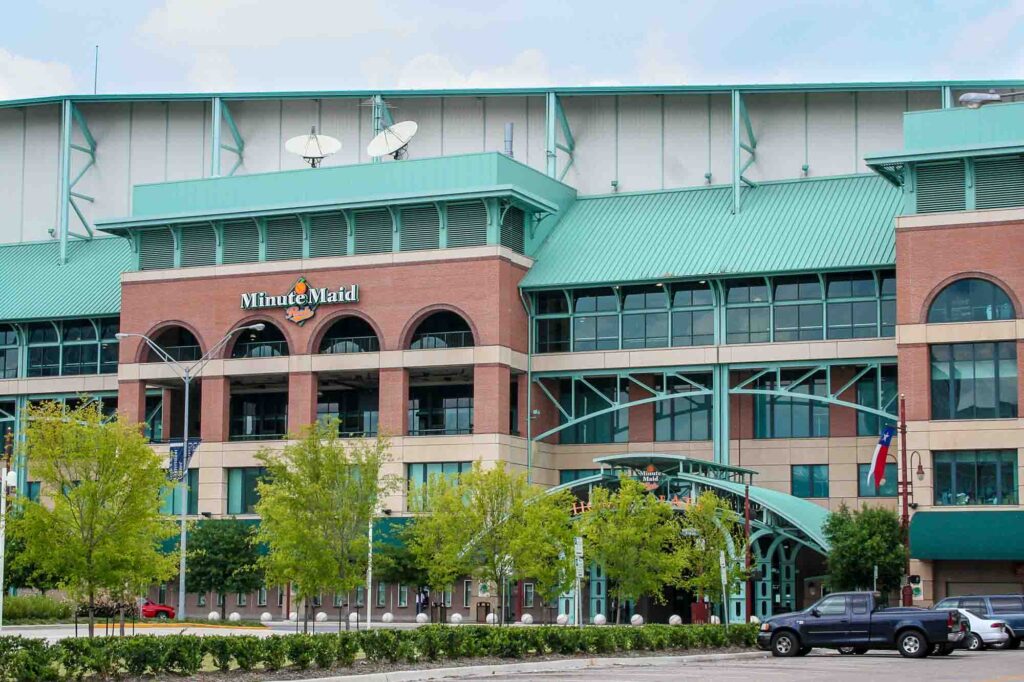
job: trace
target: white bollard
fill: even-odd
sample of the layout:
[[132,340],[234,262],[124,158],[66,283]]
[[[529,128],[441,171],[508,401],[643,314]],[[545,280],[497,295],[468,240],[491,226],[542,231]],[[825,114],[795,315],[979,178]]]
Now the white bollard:
[[429,617],[426,613],[422,613],[417,614],[415,618],[416,623],[420,624],[424,624],[429,622]]
[[327,621],[328,617],[326,612],[321,611],[316,613],[315,618],[315,622],[323,622]]
[[270,623],[273,619],[273,615],[269,612],[263,612],[260,617],[261,622],[266,623]]
[[293,622],[298,620],[298,613],[294,611],[293,611],[289,613],[288,620]]
[[524,625],[531,625],[534,619],[531,614],[527,613],[521,617],[521,623]]
[[568,615],[563,613],[564,614],[559,614],[556,618],[556,623],[559,625],[567,625],[569,619]]
[[678,614],[674,614],[670,616],[669,623],[671,625],[682,625],[682,619]]
[[487,614],[485,620],[487,624],[496,624],[498,621],[497,615],[492,612]]
[[710,623],[716,625],[721,623],[720,617],[716,615],[711,615],[709,619]]
[[348,617],[349,622],[352,623],[358,623],[360,618],[360,614],[357,612],[351,612]]
[[598,625],[599,626],[607,624],[607,617],[603,614],[599,613],[594,616],[592,620],[594,625]]
[[212,622],[219,621],[221,617],[219,612],[215,611],[211,611],[208,615],[208,620]]
[[387,623],[392,623],[394,619],[393,614],[389,612],[385,612],[381,618],[382,622]]
[[644,621],[643,617],[639,614],[634,614],[630,619],[630,623],[635,626],[643,625]]
[[463,623],[463,616],[459,613],[454,613],[450,615],[449,621],[453,624],[457,625]]
[[229,622],[239,622],[241,619],[241,615],[237,612],[231,612],[228,617]]
[[749,621],[752,624],[759,625],[760,623],[760,619],[755,615],[751,615]]

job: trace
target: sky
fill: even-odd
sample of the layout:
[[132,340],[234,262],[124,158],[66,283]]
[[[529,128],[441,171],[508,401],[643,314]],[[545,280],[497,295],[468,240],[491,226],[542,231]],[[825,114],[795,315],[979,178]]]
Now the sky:
[[98,93],[493,87],[569,85],[691,84],[1024,78],[1024,0],[688,0],[639,2],[595,0],[430,0],[138,0],[74,2],[67,0],[6,0],[0,30],[0,99],[94,92],[94,46],[99,44]]

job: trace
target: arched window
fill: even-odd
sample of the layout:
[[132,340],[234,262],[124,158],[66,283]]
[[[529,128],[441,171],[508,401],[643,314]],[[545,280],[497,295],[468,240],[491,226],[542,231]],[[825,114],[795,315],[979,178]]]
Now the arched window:
[[241,332],[232,349],[231,358],[255,358],[285,356],[289,355],[288,344],[281,330],[270,322],[261,321],[264,327],[261,331],[250,329]]
[[938,294],[930,306],[927,319],[927,323],[942,323],[980,321],[1005,320],[1014,319],[1014,308],[1009,296],[997,285],[981,278],[965,278],[951,283]]
[[473,335],[467,322],[459,314],[449,311],[439,311],[428,316],[420,323],[414,332],[410,345],[410,349],[427,349],[472,347],[474,343]]
[[[154,342],[165,350],[171,357],[180,362],[190,362],[198,360],[203,354],[202,348],[194,335],[186,328],[177,325],[164,328],[154,338]],[[161,358],[151,349],[147,347],[147,351],[143,361],[149,363],[162,362]]]
[[334,322],[329,328],[320,344],[318,353],[327,354],[365,352],[376,352],[380,350],[379,340],[370,324],[361,318],[354,316],[346,316]]

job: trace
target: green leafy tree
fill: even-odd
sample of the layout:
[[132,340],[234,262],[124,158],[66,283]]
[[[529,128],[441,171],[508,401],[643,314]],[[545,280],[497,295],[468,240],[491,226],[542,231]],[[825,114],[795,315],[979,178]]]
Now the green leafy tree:
[[900,588],[906,563],[907,555],[899,520],[895,512],[884,508],[867,506],[859,511],[852,512],[843,504],[838,510],[829,514],[824,527],[824,534],[830,545],[828,560],[830,585],[835,590],[868,589],[872,587],[874,566],[878,566],[878,589],[883,592],[889,592]]
[[42,495],[48,504],[24,501],[23,516],[15,521],[14,533],[25,543],[16,563],[59,577],[59,585],[73,597],[88,601],[89,635],[93,636],[96,599],[101,592],[139,594],[152,583],[168,579],[175,573],[175,558],[161,552],[161,542],[174,535],[174,525],[159,513],[159,495],[166,480],[160,459],[146,443],[139,426],[105,418],[98,402],[85,402],[73,410],[52,401],[28,407],[25,425],[25,451],[33,476],[41,482]]
[[666,586],[678,584],[685,569],[685,558],[679,551],[680,526],[672,507],[649,493],[640,482],[621,476],[617,490],[594,488],[590,496],[590,507],[580,518],[586,559],[602,565],[611,584],[609,591],[619,604],[647,595],[660,604],[664,602],[663,590]]
[[[735,592],[747,576],[744,559],[746,550],[745,532],[741,518],[722,498],[712,491],[704,491],[686,509],[682,522],[683,528],[680,549],[685,567],[682,586],[699,595],[713,595],[726,612],[728,592]],[[721,552],[726,556],[726,584],[724,593],[721,577]]]
[[[186,583],[192,592],[200,593],[215,592],[225,596],[229,593],[248,593],[258,589],[264,584],[264,577],[254,533],[252,527],[232,518],[228,519],[206,520],[198,523],[190,533],[188,537]],[[225,615],[227,598],[221,599],[221,616]]]
[[524,506],[522,523],[516,536],[511,539],[510,553],[513,557],[516,574],[523,578],[532,578],[538,595],[546,602],[551,602],[573,587],[575,579],[574,556],[574,541],[576,530],[572,522],[571,508],[575,499],[569,490],[562,490],[557,492],[535,495]]
[[291,584],[300,599],[308,600],[324,591],[344,593],[364,584],[368,553],[368,526],[381,495],[390,484],[381,475],[381,469],[388,456],[389,445],[386,439],[345,441],[338,437],[338,424],[335,420],[314,423],[304,428],[281,453],[261,450],[256,457],[266,466],[267,476],[258,485],[260,499],[255,508],[262,519],[256,539],[268,547],[269,553],[262,561],[268,580],[274,584]]
[[25,542],[19,531],[24,527],[18,522],[22,515],[20,510],[11,511],[8,518],[9,528],[6,540],[5,551],[4,589],[8,590],[20,588],[24,588],[37,590],[44,594],[49,590],[57,588],[59,583],[58,577],[49,572],[31,560],[22,557],[25,550]]

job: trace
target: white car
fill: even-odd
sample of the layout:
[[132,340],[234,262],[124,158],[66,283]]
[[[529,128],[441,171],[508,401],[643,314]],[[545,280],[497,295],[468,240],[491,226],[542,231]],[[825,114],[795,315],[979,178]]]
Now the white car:
[[972,651],[980,651],[991,645],[1005,643],[1009,638],[1006,624],[998,620],[985,618],[970,610],[961,608],[957,610],[969,621],[969,631],[963,642],[966,649]]

